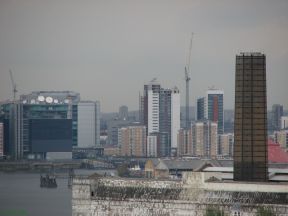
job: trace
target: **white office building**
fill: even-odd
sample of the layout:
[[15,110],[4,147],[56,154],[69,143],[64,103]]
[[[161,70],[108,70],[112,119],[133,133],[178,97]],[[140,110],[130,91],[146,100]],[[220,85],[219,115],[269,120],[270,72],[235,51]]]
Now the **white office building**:
[[77,115],[78,121],[78,146],[76,147],[83,148],[88,148],[95,147],[100,144],[100,106],[99,102],[89,101],[80,101],[78,104],[78,117]]

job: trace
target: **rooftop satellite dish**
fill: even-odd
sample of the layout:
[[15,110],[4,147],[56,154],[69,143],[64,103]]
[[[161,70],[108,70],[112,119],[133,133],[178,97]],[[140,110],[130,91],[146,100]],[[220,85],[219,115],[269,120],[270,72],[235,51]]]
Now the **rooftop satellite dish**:
[[32,99],[30,102],[31,104],[35,104],[36,101],[34,100],[36,99]]
[[53,102],[53,98],[51,97],[46,97],[46,102],[48,103],[52,103]]
[[70,102],[68,101],[70,100],[66,99],[65,98],[64,103],[68,103],[67,104]]
[[40,96],[39,95],[37,99],[39,100],[37,101],[43,102],[45,99],[45,97],[41,95]]
[[57,104],[59,103],[58,99],[54,99],[54,103]]
[[22,103],[25,104],[27,103],[27,100],[23,100]]

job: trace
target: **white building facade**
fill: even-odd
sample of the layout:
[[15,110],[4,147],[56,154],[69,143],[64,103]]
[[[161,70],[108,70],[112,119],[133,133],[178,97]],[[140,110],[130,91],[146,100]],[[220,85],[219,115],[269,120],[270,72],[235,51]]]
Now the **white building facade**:
[[173,90],[172,88],[171,101],[171,148],[173,149],[177,149],[177,135],[180,129],[180,93],[177,87],[176,86]]
[[147,138],[147,157],[157,157],[157,136],[155,135],[148,135]]
[[90,148],[95,147],[100,144],[100,106],[99,102],[87,101],[80,101],[78,104],[78,146],[76,147],[83,148]]
[[282,116],[281,119],[281,129],[288,129],[288,116]]
[[149,86],[148,93],[148,133],[159,132],[159,92],[157,92],[152,90],[152,86]]

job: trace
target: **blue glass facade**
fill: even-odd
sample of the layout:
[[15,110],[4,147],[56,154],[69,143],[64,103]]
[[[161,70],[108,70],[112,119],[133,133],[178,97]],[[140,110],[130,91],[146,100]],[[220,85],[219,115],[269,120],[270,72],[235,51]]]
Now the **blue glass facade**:
[[[72,145],[77,147],[78,138],[77,134],[78,126],[77,105],[80,100],[80,96],[78,93],[67,91],[41,91],[39,92],[33,92],[27,95],[21,95],[19,100],[14,103],[10,102],[0,105],[1,116],[4,120],[6,126],[4,131],[9,139],[5,141],[6,150],[5,154],[11,156],[16,159],[25,158],[34,158],[40,155],[45,156],[45,153],[50,151],[53,152],[63,152],[63,150],[70,152],[72,151]],[[62,128],[66,128],[67,131],[62,130],[61,134],[71,133],[71,139],[55,139],[52,143],[50,138],[48,137],[36,141],[40,147],[36,148],[36,143],[32,136],[36,136],[39,132],[40,126],[35,127],[38,123],[35,122],[42,122],[44,128],[46,127],[50,128],[50,132],[54,134]],[[70,122],[70,128],[64,127],[68,122]],[[46,124],[45,121],[49,121],[50,122]],[[32,123],[36,124],[33,127]],[[36,156],[35,152],[39,153]]]
[[72,108],[72,144],[73,146],[77,146],[78,140],[78,109],[77,105],[73,105]]
[[223,98],[223,94],[208,94],[207,97],[207,116],[208,120],[218,122],[218,134],[223,134],[224,132],[224,117]]
[[33,119],[29,121],[30,126],[29,129],[29,140],[32,153],[53,152],[72,152],[72,119]]
[[206,119],[205,118],[205,98],[203,97],[199,98],[197,100],[197,119],[198,121]]

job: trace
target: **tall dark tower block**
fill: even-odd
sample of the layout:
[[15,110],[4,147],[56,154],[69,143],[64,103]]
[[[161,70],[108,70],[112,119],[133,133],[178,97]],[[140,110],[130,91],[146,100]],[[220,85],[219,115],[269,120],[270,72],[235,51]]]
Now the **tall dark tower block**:
[[267,181],[268,177],[267,134],[266,82],[266,59],[264,54],[258,53],[242,53],[236,56],[235,102],[235,122],[234,131],[235,135],[234,154],[234,181]]

